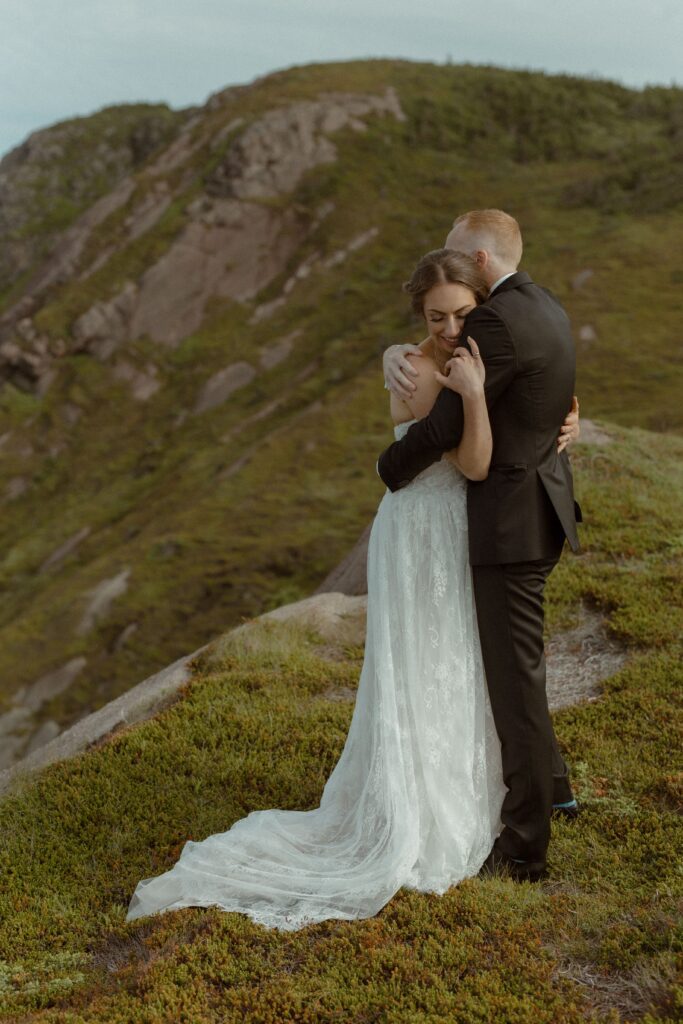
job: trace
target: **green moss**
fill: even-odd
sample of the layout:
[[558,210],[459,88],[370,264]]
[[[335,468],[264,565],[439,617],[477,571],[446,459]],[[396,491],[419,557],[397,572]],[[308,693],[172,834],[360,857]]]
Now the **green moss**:
[[14,950],[2,976],[5,1013],[34,1012],[41,1021],[73,1020],[144,1021],[151,1007],[166,1018],[211,1021],[240,1015],[244,1021],[359,1019],[569,1022],[622,1020],[575,979],[588,969],[615,993],[634,976],[647,977],[660,1017],[674,1005],[669,996],[674,959],[680,947],[675,914],[676,861],[683,845],[680,824],[667,790],[680,723],[680,665],[672,652],[644,653],[608,683],[600,701],[562,711],[555,719],[585,811],[577,823],[554,825],[550,880],[534,887],[506,881],[468,880],[441,897],[402,889],[374,919],[354,923],[331,921],[291,934],[268,932],[241,915],[196,908],[125,924],[128,898],[139,878],[166,871],[187,841],[222,831],[253,809],[315,807],[345,740],[353,705],[324,699],[327,687],[356,685],[361,657],[329,661],[316,654],[316,634],[291,624],[266,622],[215,641],[199,658],[178,703],[148,723],[119,732],[101,748],[44,771],[2,802],[0,864],[6,883],[0,897],[0,947]]

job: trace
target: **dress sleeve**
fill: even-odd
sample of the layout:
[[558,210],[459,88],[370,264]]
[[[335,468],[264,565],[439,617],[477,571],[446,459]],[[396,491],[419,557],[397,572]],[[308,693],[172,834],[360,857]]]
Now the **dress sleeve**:
[[[464,425],[464,413],[461,395],[443,386],[429,414],[410,427],[402,438],[392,443],[379,457],[377,468],[382,480],[392,492],[409,483],[417,475],[440,458],[443,453],[458,446],[462,437]],[[475,308],[466,319],[463,329],[463,337],[472,336],[477,343],[486,369],[485,393],[488,409],[492,407],[514,377],[517,366],[516,353],[508,330],[502,318],[490,306],[482,305]]]

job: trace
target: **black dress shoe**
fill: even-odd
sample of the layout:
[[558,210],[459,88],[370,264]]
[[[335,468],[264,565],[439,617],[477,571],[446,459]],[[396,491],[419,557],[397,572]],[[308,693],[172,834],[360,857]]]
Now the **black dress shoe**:
[[581,808],[576,799],[567,802],[554,804],[552,806],[552,818],[558,818],[562,817],[570,820],[574,820],[580,815]]
[[538,862],[513,858],[499,850],[494,846],[485,861],[477,876],[482,878],[499,877],[510,877],[517,881],[539,881],[547,875],[545,862]]

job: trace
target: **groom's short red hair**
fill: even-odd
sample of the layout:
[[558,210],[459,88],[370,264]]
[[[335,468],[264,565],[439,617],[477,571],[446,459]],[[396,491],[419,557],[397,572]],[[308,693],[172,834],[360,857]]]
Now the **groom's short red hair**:
[[517,220],[509,214],[499,209],[491,208],[487,209],[469,211],[456,218],[453,224],[453,228],[461,226],[475,238],[480,239],[486,248],[491,248],[502,262],[512,264],[516,267],[521,259],[523,249],[521,231]]

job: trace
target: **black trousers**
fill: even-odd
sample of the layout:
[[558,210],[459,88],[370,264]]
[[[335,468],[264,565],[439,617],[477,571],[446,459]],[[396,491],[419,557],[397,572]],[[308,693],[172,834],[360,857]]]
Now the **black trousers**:
[[496,842],[496,847],[509,856],[544,863],[550,836],[550,819],[552,804],[572,800],[568,769],[557,743],[547,703],[543,630],[544,622],[543,593],[546,580],[559,559],[559,553],[556,558],[518,563],[476,566],[472,569],[478,624],[489,695],[497,731],[501,742],[504,781],[508,789],[502,808],[503,831]]

